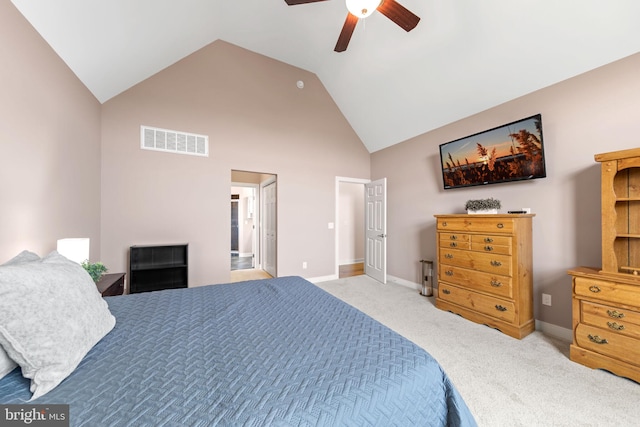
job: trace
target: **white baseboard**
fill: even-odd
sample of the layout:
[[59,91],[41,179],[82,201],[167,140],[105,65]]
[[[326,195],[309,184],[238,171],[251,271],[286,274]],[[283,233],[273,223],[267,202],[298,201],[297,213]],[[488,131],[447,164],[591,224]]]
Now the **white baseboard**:
[[422,286],[420,284],[404,279],[390,275],[387,275],[387,281],[407,287],[408,287],[414,290],[418,290],[418,291],[422,290]]
[[317,283],[339,279],[338,275],[334,274],[333,275],[323,276],[311,278],[304,278],[308,281],[312,283]]
[[340,260],[339,265],[350,265],[354,264],[363,263],[364,261],[363,257],[362,259],[348,260],[341,261]]
[[543,321],[535,320],[536,330],[540,331],[544,334],[561,340],[567,342],[571,343],[573,340],[573,331],[570,329],[551,324]]

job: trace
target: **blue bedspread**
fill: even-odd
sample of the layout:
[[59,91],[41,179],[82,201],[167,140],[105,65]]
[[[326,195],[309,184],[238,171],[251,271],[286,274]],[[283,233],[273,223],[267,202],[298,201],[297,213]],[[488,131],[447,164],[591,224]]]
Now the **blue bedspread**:
[[[275,279],[154,292],[106,298],[117,321],[115,329],[93,348],[70,377],[48,394],[31,403],[69,403],[71,425],[102,426],[200,426],[219,425],[242,426],[283,425],[306,426],[365,425],[388,426],[465,426],[476,424],[466,405],[438,363],[422,349],[373,319],[299,277]],[[30,399],[29,384],[17,369],[0,381],[0,403],[22,403]]]

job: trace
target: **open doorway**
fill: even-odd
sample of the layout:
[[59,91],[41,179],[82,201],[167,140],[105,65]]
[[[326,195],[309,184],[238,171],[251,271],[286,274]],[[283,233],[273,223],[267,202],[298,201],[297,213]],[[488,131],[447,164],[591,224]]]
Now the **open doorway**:
[[[387,281],[386,264],[386,177],[372,182],[367,179],[336,177],[336,220],[337,226],[335,242],[335,276],[339,278],[365,274],[383,283]],[[360,266],[361,259],[364,265]]]
[[277,249],[276,217],[277,199],[275,191],[276,185],[276,175],[267,173],[231,170],[231,225],[230,260],[231,282],[276,277],[276,269]]
[[365,230],[364,221],[365,216],[364,207],[365,184],[370,180],[338,177],[336,181],[336,229],[336,275],[340,278],[355,276],[364,274]]

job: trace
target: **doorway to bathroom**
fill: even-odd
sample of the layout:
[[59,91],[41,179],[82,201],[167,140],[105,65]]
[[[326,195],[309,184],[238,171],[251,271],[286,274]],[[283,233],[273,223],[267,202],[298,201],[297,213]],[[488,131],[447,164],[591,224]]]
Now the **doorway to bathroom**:
[[277,180],[275,174],[256,172],[232,170],[231,175],[230,207],[231,211],[230,269],[232,282],[245,280],[258,279],[277,276],[277,220]]

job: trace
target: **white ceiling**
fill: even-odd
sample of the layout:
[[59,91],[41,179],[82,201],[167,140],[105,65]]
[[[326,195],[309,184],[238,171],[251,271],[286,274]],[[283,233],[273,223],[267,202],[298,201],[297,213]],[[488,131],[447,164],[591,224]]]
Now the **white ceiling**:
[[640,0],[397,0],[422,19],[409,34],[378,12],[358,24],[346,52],[336,54],[333,50],[346,16],[344,0],[333,0],[289,7],[283,0],[11,0],[15,5],[96,97],[100,102],[104,102],[209,43],[219,39],[315,73],[320,79],[368,150],[373,152],[544,87],[640,51]]

